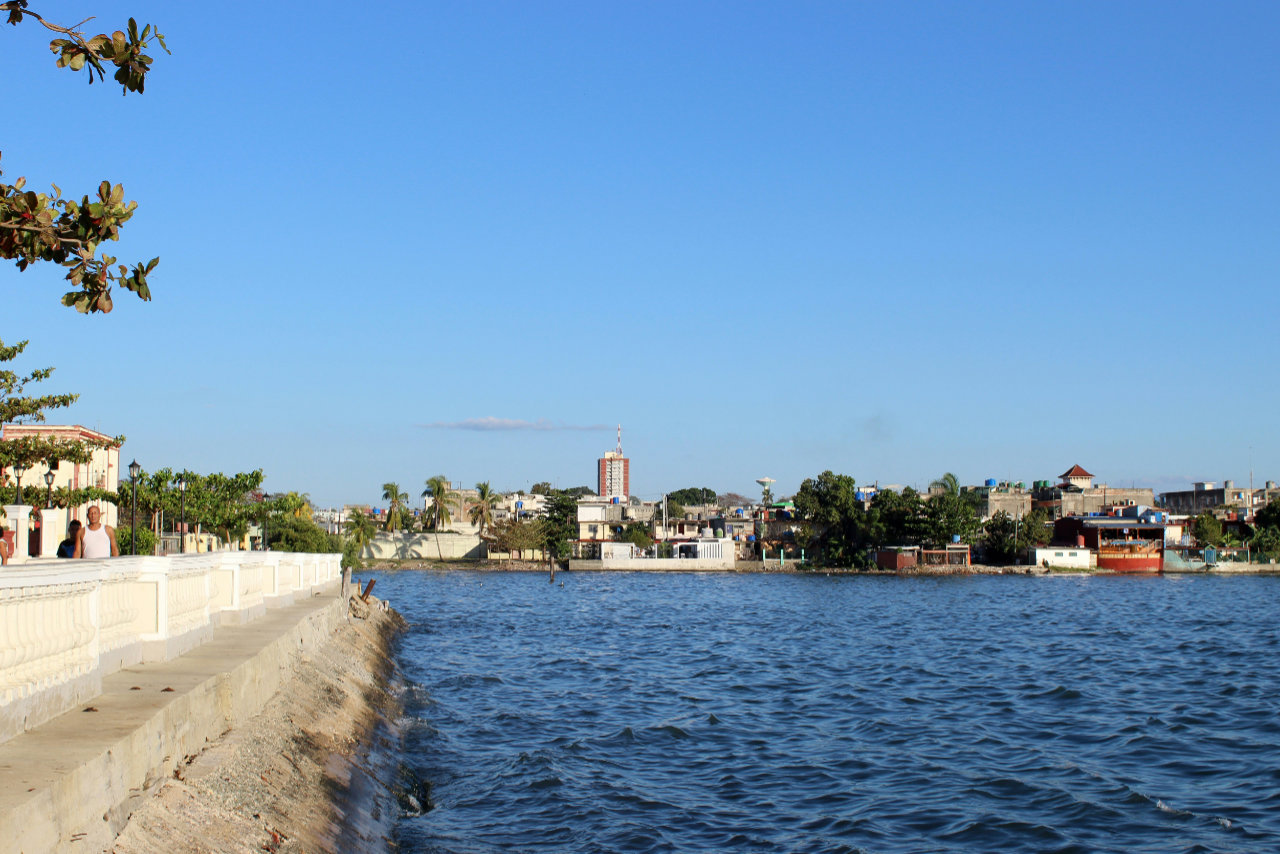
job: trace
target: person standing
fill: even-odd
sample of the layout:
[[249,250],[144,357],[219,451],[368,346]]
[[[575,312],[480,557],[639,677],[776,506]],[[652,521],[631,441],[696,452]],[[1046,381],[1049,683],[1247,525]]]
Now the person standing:
[[68,526],[68,536],[60,544],[57,550],[57,558],[72,558],[75,556],[78,534],[82,526],[80,520],[72,520]]
[[115,529],[101,522],[101,509],[92,505],[87,512],[88,524],[80,529],[76,535],[75,558],[98,559],[119,556],[119,551],[115,534]]

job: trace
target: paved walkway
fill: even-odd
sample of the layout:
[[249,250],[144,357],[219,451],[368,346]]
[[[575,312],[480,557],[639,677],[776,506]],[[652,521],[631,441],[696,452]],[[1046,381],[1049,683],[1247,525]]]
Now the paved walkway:
[[79,707],[0,745],[0,848],[6,851],[99,850],[104,838],[107,845],[128,816],[119,814],[128,798],[142,791],[240,720],[257,713],[276,691],[297,654],[327,637],[335,620],[345,619],[345,599],[334,590],[269,612],[248,624],[216,628],[210,640],[174,660],[130,666],[104,678],[102,693]]

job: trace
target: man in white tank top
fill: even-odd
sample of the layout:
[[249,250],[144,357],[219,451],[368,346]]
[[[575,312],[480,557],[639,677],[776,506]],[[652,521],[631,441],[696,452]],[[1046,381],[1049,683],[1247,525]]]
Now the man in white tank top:
[[74,558],[97,559],[119,556],[119,551],[113,527],[101,523],[101,511],[99,507],[93,506],[87,510],[88,525],[81,527],[77,534]]

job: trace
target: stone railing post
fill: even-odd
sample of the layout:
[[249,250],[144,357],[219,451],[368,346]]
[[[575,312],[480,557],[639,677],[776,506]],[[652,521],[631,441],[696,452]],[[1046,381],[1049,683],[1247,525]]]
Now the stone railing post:
[[56,557],[57,550],[66,533],[68,510],[64,508],[42,508],[41,512],[41,541],[40,556],[48,558]]
[[28,560],[29,542],[29,528],[30,506],[21,505],[5,505],[6,517],[6,527],[14,532],[14,547],[9,559],[9,564],[22,564]]

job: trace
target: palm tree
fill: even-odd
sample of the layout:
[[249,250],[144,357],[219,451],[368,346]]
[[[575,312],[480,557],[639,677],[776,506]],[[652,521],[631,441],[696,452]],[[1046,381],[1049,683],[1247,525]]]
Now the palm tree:
[[946,472],[939,478],[930,483],[929,490],[932,491],[936,489],[950,495],[959,495],[960,491],[960,484],[956,475],[950,472]]
[[433,527],[437,544],[438,558],[442,560],[442,554],[439,539],[439,532],[442,525],[448,525],[452,520],[450,509],[450,502],[456,497],[456,493],[449,488],[450,482],[443,474],[427,478],[422,496],[432,498],[426,512]]
[[472,524],[478,526],[478,533],[482,535],[487,527],[492,527],[494,506],[502,500],[502,495],[493,491],[488,481],[476,483],[477,497],[471,504],[469,511],[469,517]]
[[354,541],[361,551],[370,543],[376,533],[376,526],[372,517],[360,509],[354,509],[349,513],[345,523],[348,537]]
[[386,526],[386,531],[396,531],[400,526],[404,502],[408,501],[408,494],[401,492],[398,483],[390,482],[382,484],[382,499],[389,502],[388,515]]

